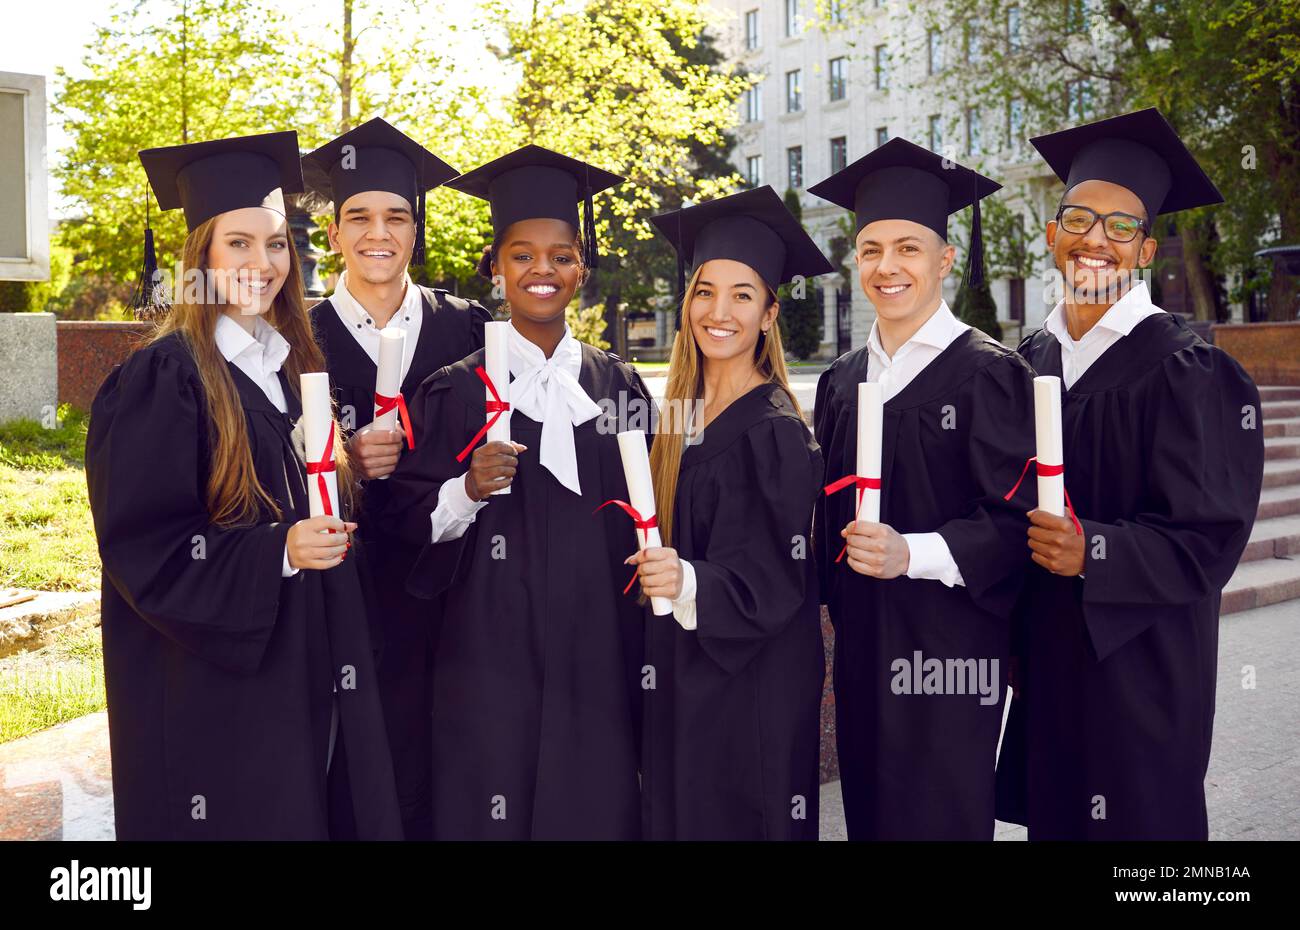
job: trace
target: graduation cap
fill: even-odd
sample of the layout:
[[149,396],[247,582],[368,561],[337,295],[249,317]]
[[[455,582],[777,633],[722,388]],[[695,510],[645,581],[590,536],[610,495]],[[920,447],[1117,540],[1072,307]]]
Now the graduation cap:
[[[142,150],[138,154],[161,210],[183,208],[188,232],[219,214],[242,208],[264,206],[285,213],[284,195],[303,191],[296,131],[291,130]],[[149,310],[158,306],[154,284],[157,266],[151,229],[146,221],[144,271],[133,305],[139,315],[149,315]]]
[[[499,242],[506,229],[515,222],[538,218],[551,218],[565,221],[581,232],[584,245],[583,262],[589,270],[597,268],[598,258],[592,196],[627,180],[620,176],[536,145],[530,144],[464,174],[445,185],[489,202],[495,243]],[[584,213],[580,223],[577,208],[579,199],[584,203]]]
[[411,206],[417,233],[411,263],[422,266],[425,260],[425,192],[457,176],[459,172],[381,118],[374,118],[334,139],[302,158],[302,166],[307,191],[333,203],[338,210],[353,195],[367,191],[386,191],[405,198]]
[[887,219],[910,220],[930,228],[947,242],[947,216],[969,206],[973,206],[971,242],[967,258],[966,284],[978,287],[983,281],[982,239],[979,200],[1002,188],[997,182],[900,137],[895,137],[830,177],[807,189],[810,194],[855,212],[856,221],[855,235],[872,222]]
[[1166,119],[1155,107],[1032,138],[1031,142],[1068,189],[1086,180],[1105,180],[1128,188],[1143,202],[1149,223],[1158,215],[1223,202],[1224,198]]
[[[694,271],[710,260],[728,259],[744,263],[753,269],[773,292],[798,276],[811,277],[830,272],[835,269],[770,185],[760,187],[651,217],[651,222],[669,241],[677,253],[678,295],[684,297],[687,265]],[[676,324],[680,328],[680,299]]]

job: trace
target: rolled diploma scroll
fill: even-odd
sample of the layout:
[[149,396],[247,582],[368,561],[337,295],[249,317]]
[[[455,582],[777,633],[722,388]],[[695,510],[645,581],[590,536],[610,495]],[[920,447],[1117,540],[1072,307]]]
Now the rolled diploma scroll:
[[[856,475],[880,480],[881,474],[883,419],[883,387],[878,383],[860,382],[858,386],[858,418]],[[855,519],[878,523],[880,519],[880,489],[866,488],[858,490],[855,513]]]
[[[1034,380],[1036,447],[1037,465],[1042,466],[1061,466],[1063,462],[1063,446],[1061,400],[1061,380],[1055,376],[1036,376]],[[1039,474],[1037,480],[1039,509],[1058,516],[1065,516],[1063,474],[1046,476]]]
[[[391,327],[387,327],[380,332],[380,342],[377,367],[375,393],[387,397],[394,397],[399,393],[401,384],[401,373],[406,334],[404,330]],[[397,420],[398,412],[396,407],[382,414],[377,414],[380,405],[376,402],[373,428],[379,430],[394,430],[398,428]],[[390,476],[384,475],[381,480],[385,480]]]
[[[485,323],[485,370],[503,402],[510,403],[509,364],[509,337],[510,323],[493,321]],[[486,438],[487,442],[511,442],[510,424],[512,409],[504,412],[489,429]],[[511,489],[508,485],[492,492],[491,496],[509,494]],[[495,399],[485,385],[485,400],[490,401]],[[494,414],[487,412],[486,417],[490,420]]]
[[[646,520],[656,514],[653,485],[647,448],[645,432],[641,430],[628,430],[617,433],[617,437],[631,506]],[[658,528],[644,530],[636,528],[637,544],[641,550],[663,546]],[[657,616],[666,616],[672,613],[672,601],[665,597],[651,597],[652,612]]]
[[[303,412],[303,429],[306,454],[309,463],[319,462],[323,455],[333,419],[328,374],[323,372],[304,373],[299,377]],[[325,507],[320,495],[318,475],[308,475],[308,486],[311,517],[325,516]],[[323,472],[330,499],[330,509],[333,516],[340,518],[339,501],[336,471]],[[342,442],[341,437],[335,434],[334,443]],[[335,458],[331,452],[331,462]]]

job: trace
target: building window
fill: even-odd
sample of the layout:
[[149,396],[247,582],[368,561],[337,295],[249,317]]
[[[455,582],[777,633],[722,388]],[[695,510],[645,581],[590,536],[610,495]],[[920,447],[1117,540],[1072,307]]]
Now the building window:
[[790,113],[802,112],[801,70],[794,70],[786,73],[786,111]]
[[846,167],[848,162],[847,155],[847,141],[846,137],[835,137],[830,140],[830,169],[833,174],[842,170]]
[[883,45],[877,45],[874,49],[875,86],[877,90],[887,90],[889,85],[889,58],[887,47]]
[[1076,122],[1082,122],[1087,120],[1091,112],[1091,86],[1089,80],[1074,80],[1066,82],[1066,101],[1067,113],[1070,119]]
[[1018,5],[1008,7],[1007,14],[1007,40],[1008,48],[1012,51],[1018,51],[1021,47],[1021,11]]
[[1019,98],[1013,98],[1007,104],[1007,147],[1013,151],[1019,151],[1022,147],[1022,143],[1024,115],[1024,101]]
[[844,100],[846,95],[845,60],[842,56],[829,60],[829,97],[831,101]]
[[803,155],[801,146],[794,146],[787,149],[787,187],[797,191],[803,187]]
[[935,153],[940,153],[943,143],[941,119],[940,115],[930,115],[928,121],[928,148]]
[[830,24],[840,24],[844,22],[844,0],[829,0],[829,6],[828,11]]
[[967,64],[978,64],[981,56],[981,23],[977,20],[971,20],[966,26],[964,31],[965,47],[965,57]]
[[752,86],[744,91],[742,95],[742,103],[745,122],[755,122],[762,119],[761,94],[761,86]]
[[762,163],[762,155],[753,155],[746,158],[746,182],[751,187],[756,187],[761,185],[763,176]]
[[759,46],[759,9],[748,10],[744,15],[744,24],[745,46],[746,50],[756,50]]
[[796,36],[801,32],[803,27],[802,18],[800,7],[800,0],[786,0],[785,5],[785,36],[790,37]]
[[930,29],[927,34],[927,74],[934,75],[940,73],[943,69],[942,33],[937,29]]
[[976,156],[982,153],[981,138],[982,130],[980,109],[974,107],[968,107],[965,112],[966,142],[966,150],[968,155]]
[[889,140],[888,128],[883,126],[881,127],[877,127],[875,131],[875,145],[877,148],[883,145]]

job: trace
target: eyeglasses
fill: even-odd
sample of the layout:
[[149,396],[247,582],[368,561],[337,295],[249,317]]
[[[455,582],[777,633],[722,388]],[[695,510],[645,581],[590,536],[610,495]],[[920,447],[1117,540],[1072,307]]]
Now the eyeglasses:
[[1150,234],[1146,220],[1123,212],[1115,212],[1100,214],[1087,207],[1072,205],[1062,205],[1057,214],[1056,219],[1061,228],[1074,235],[1086,235],[1100,219],[1107,238],[1117,242],[1130,242],[1136,237],[1139,231]]

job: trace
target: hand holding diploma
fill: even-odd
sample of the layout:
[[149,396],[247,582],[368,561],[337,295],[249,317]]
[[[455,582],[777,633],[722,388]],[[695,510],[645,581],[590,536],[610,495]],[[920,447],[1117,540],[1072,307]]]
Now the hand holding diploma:
[[849,566],[860,574],[881,579],[890,579],[905,574],[910,564],[910,551],[905,539],[890,526],[877,522],[858,520],[848,524],[841,532],[846,541],[846,556]]
[[[679,594],[682,579],[680,563],[673,549],[664,549],[658,528],[653,485],[645,434],[643,430],[627,430],[617,434],[629,499],[628,505],[618,501],[605,502],[619,504],[637,523],[638,554],[626,561],[628,565],[636,562],[643,589],[647,595],[651,595],[652,611],[657,616],[669,616],[672,612],[671,596],[668,592],[674,590]],[[649,557],[651,577],[655,579],[655,591],[647,588],[648,580],[645,576],[648,550],[657,550],[656,556]]]
[[490,441],[475,449],[471,459],[471,465],[465,476],[465,492],[472,501],[481,501],[486,497],[508,489],[517,471],[519,454],[528,448],[522,444],[509,441]]
[[1065,517],[1068,500],[1064,485],[1063,438],[1060,389],[1060,379],[1054,376],[1039,376],[1034,378],[1036,447],[1036,467],[1039,508],[1028,513],[1031,524],[1028,530],[1028,543],[1033,561],[1054,573],[1065,576],[1077,576],[1084,569],[1084,540],[1071,508],[1070,517]]
[[297,569],[325,570],[335,567],[343,561],[350,546],[351,533],[358,527],[356,523],[346,522],[331,516],[319,516],[299,521],[291,527],[286,542],[288,559],[291,567]]
[[[400,455],[403,433],[397,429],[399,409],[405,414],[405,405],[400,396],[401,371],[406,339],[405,330],[386,328],[380,332],[380,343],[376,373],[374,417],[370,425],[354,434],[347,446],[360,476],[367,479],[386,479],[395,469]],[[402,423],[408,431],[411,424]]]
[[680,596],[683,582],[683,572],[680,560],[675,549],[663,547],[642,549],[624,561],[626,565],[635,565],[643,592],[655,602],[666,600],[670,601]]

